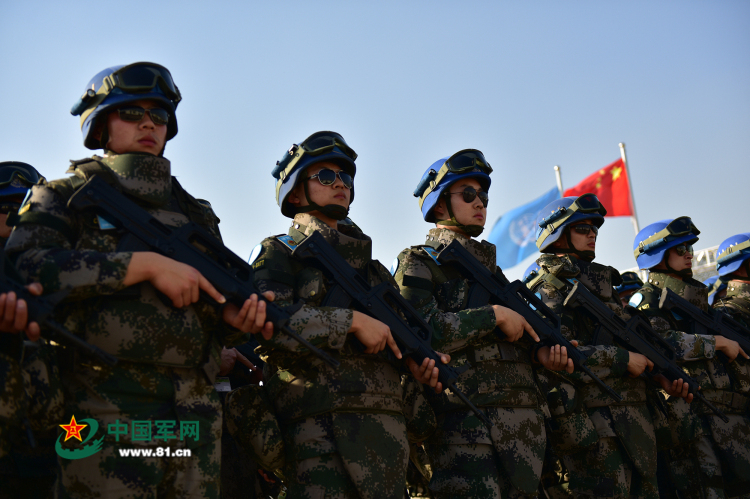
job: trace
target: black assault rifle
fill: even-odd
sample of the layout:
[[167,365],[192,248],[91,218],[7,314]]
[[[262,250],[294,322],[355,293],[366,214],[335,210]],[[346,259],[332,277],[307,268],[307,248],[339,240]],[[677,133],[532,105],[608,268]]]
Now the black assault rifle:
[[457,368],[443,364],[440,358],[431,346],[432,330],[413,306],[400,294],[399,290],[388,283],[384,282],[372,287],[366,278],[353,268],[346,261],[325,239],[320,233],[315,232],[300,243],[293,251],[293,256],[306,260],[320,269],[335,285],[327,295],[324,304],[348,308],[353,303],[355,309],[377,319],[389,327],[392,335],[403,355],[410,357],[420,365],[425,358],[433,359],[439,371],[438,379],[445,388],[450,388],[479,418],[489,429],[493,423],[455,385],[458,376],[469,367]]
[[[501,272],[500,276],[492,273],[457,240],[454,240],[439,253],[438,260],[441,264],[450,264],[458,266],[463,270],[463,274],[476,283],[471,289],[468,300],[467,308],[475,308],[489,304],[500,305],[511,309],[518,313],[530,324],[544,345],[552,346],[557,344],[566,347],[568,358],[572,359],[575,369],[587,374],[608,394],[617,401],[621,401],[622,397],[593,373],[585,364],[587,357],[564,337],[561,332],[561,319],[519,279],[510,283]],[[497,334],[504,335],[500,330],[496,329]]]
[[[252,267],[229,249],[214,236],[194,222],[190,222],[178,228],[168,227],[111,186],[104,180],[94,175],[69,199],[68,206],[76,210],[95,209],[101,212],[106,221],[128,232],[141,242],[145,248],[191,266],[200,272],[229,302],[241,307],[251,294],[256,294],[259,300],[265,301],[253,282],[254,274]],[[266,301],[267,320],[273,323],[275,330],[289,335],[331,366],[337,367],[340,363],[329,355],[312,345],[289,327],[290,313],[272,302]]]
[[574,308],[582,308],[594,321],[597,325],[593,343],[599,345],[612,345],[615,341],[624,348],[642,354],[654,363],[653,371],[643,371],[646,376],[661,374],[671,382],[680,379],[687,383],[689,393],[693,394],[695,398],[704,404],[725,422],[729,421],[726,415],[703,396],[699,389],[699,383],[692,378],[677,364],[675,352],[669,344],[651,328],[650,323],[637,313],[632,315],[627,323],[583,285],[577,281],[573,286],[564,302],[564,306]]
[[660,309],[671,312],[678,320],[689,319],[692,334],[711,335],[720,335],[737,342],[746,353],[750,353],[750,331],[737,321],[721,310],[709,309],[710,313],[702,310],[680,296],[669,288],[664,288],[661,294],[659,305]]
[[65,328],[50,318],[55,307],[68,293],[64,291],[45,296],[36,296],[31,294],[26,287],[5,273],[5,255],[4,250],[0,248],[0,293],[14,292],[18,298],[26,302],[28,314],[28,322],[38,322],[43,336],[58,341],[62,344],[71,345],[87,355],[97,358],[107,365],[114,366],[118,359],[114,356],[87,342],[70,332]]

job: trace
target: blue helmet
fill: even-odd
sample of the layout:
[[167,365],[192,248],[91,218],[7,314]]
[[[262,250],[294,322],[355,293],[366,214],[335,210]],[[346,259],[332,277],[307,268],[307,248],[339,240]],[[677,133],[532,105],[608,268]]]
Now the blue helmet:
[[425,221],[435,223],[436,221],[432,211],[447,188],[458,180],[475,177],[485,191],[489,190],[491,183],[489,175],[493,170],[479,149],[464,149],[449,157],[442,158],[434,162],[425,172],[413,194],[418,197],[421,211]]
[[697,242],[700,232],[695,226],[690,218],[684,216],[673,219],[666,219],[650,224],[640,231],[635,238],[633,248],[635,259],[640,269],[649,269],[661,263],[667,250],[683,243],[690,244]]
[[750,259],[750,233],[742,233],[733,236],[723,241],[719,247],[716,255],[717,261],[717,270],[722,277],[737,271],[746,260]]
[[524,272],[523,276],[521,280],[525,283],[528,283],[538,275],[540,267],[536,261],[530,264]]
[[82,96],[71,108],[71,114],[75,116],[81,115],[81,129],[85,146],[90,149],[99,149],[103,147],[102,141],[96,139],[93,134],[110,112],[127,103],[145,99],[156,101],[170,113],[167,129],[166,141],[172,139],[178,132],[175,110],[181,99],[179,90],[172,80],[171,73],[164,67],[150,62],[139,62],[134,64],[113,66],[98,73],[89,82]]
[[637,290],[643,287],[643,283],[637,273],[633,272],[626,272],[621,275],[622,279],[622,283],[621,285],[614,287],[618,293],[622,293],[633,290]]
[[708,278],[703,282],[708,288],[708,302],[709,306],[713,306],[717,296],[724,290],[727,289],[728,285],[726,281],[720,276],[716,275]]
[[[354,179],[356,172],[356,163],[357,155],[339,133],[328,131],[321,131],[313,134],[298,144],[293,144],[276,164],[271,174],[276,180],[276,199],[283,215],[293,219],[297,210],[287,202],[288,195],[300,181],[300,173],[310,166],[320,162],[331,162],[339,166]],[[354,200],[354,187],[352,183],[350,203]],[[315,208],[323,208],[315,206],[308,198],[308,203]]]
[[36,169],[27,163],[12,161],[0,162],[0,213],[8,214],[17,212],[19,209],[23,200],[31,186],[37,184],[43,177],[38,173]]
[[571,196],[558,199],[550,203],[543,209],[537,222],[536,244],[540,252],[545,253],[553,252],[551,245],[558,240],[570,224],[585,220],[589,220],[598,227],[602,225],[607,212],[605,208],[594,194],[587,193],[577,197]]

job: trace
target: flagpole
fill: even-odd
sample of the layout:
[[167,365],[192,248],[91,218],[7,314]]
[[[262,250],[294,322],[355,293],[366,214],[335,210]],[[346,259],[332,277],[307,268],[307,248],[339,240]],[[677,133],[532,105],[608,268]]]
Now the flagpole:
[[640,230],[639,226],[636,208],[633,194],[632,177],[630,173],[626,154],[625,143],[620,142],[619,145],[621,153],[621,157],[624,164],[629,185],[629,194],[631,206],[632,206],[633,214],[631,217],[631,221],[633,225],[636,237]]
[[556,177],[557,185],[560,195],[561,199],[563,196],[563,187],[561,175],[561,168],[557,165],[555,165],[554,168]]

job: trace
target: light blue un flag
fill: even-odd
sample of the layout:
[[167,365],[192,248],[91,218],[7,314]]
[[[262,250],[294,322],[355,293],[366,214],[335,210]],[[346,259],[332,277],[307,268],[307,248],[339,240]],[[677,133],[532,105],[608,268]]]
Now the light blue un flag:
[[497,263],[501,268],[506,269],[516,265],[537,250],[535,242],[537,227],[536,221],[541,210],[547,205],[556,199],[560,198],[559,191],[556,186],[538,198],[524,205],[511,210],[500,217],[493,227],[486,241],[497,245]]

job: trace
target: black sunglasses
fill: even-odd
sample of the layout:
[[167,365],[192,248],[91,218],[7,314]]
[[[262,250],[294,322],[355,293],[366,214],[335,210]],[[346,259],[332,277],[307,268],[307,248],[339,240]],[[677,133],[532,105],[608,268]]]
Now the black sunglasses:
[[351,189],[353,185],[353,180],[352,176],[342,170],[337,172],[328,168],[324,168],[317,173],[307,178],[307,180],[317,178],[320,183],[325,186],[329,186],[334,184],[337,176],[339,177],[346,188]]
[[678,256],[682,257],[683,256],[687,253],[691,255],[695,254],[694,253],[693,246],[690,244],[683,243],[681,244],[676,246],[672,248]]
[[588,235],[593,230],[594,235],[598,235],[598,227],[592,224],[579,224],[570,227],[580,234],[584,235]]
[[485,208],[488,206],[488,192],[483,190],[478,191],[472,187],[469,186],[464,188],[464,190],[460,192],[446,192],[446,194],[462,194],[464,202],[469,203],[473,202],[478,196]]
[[145,114],[149,114],[151,121],[156,125],[165,125],[169,122],[170,113],[166,110],[159,108],[146,109],[138,106],[126,106],[117,109],[120,119],[129,122],[140,122],[143,118]]

